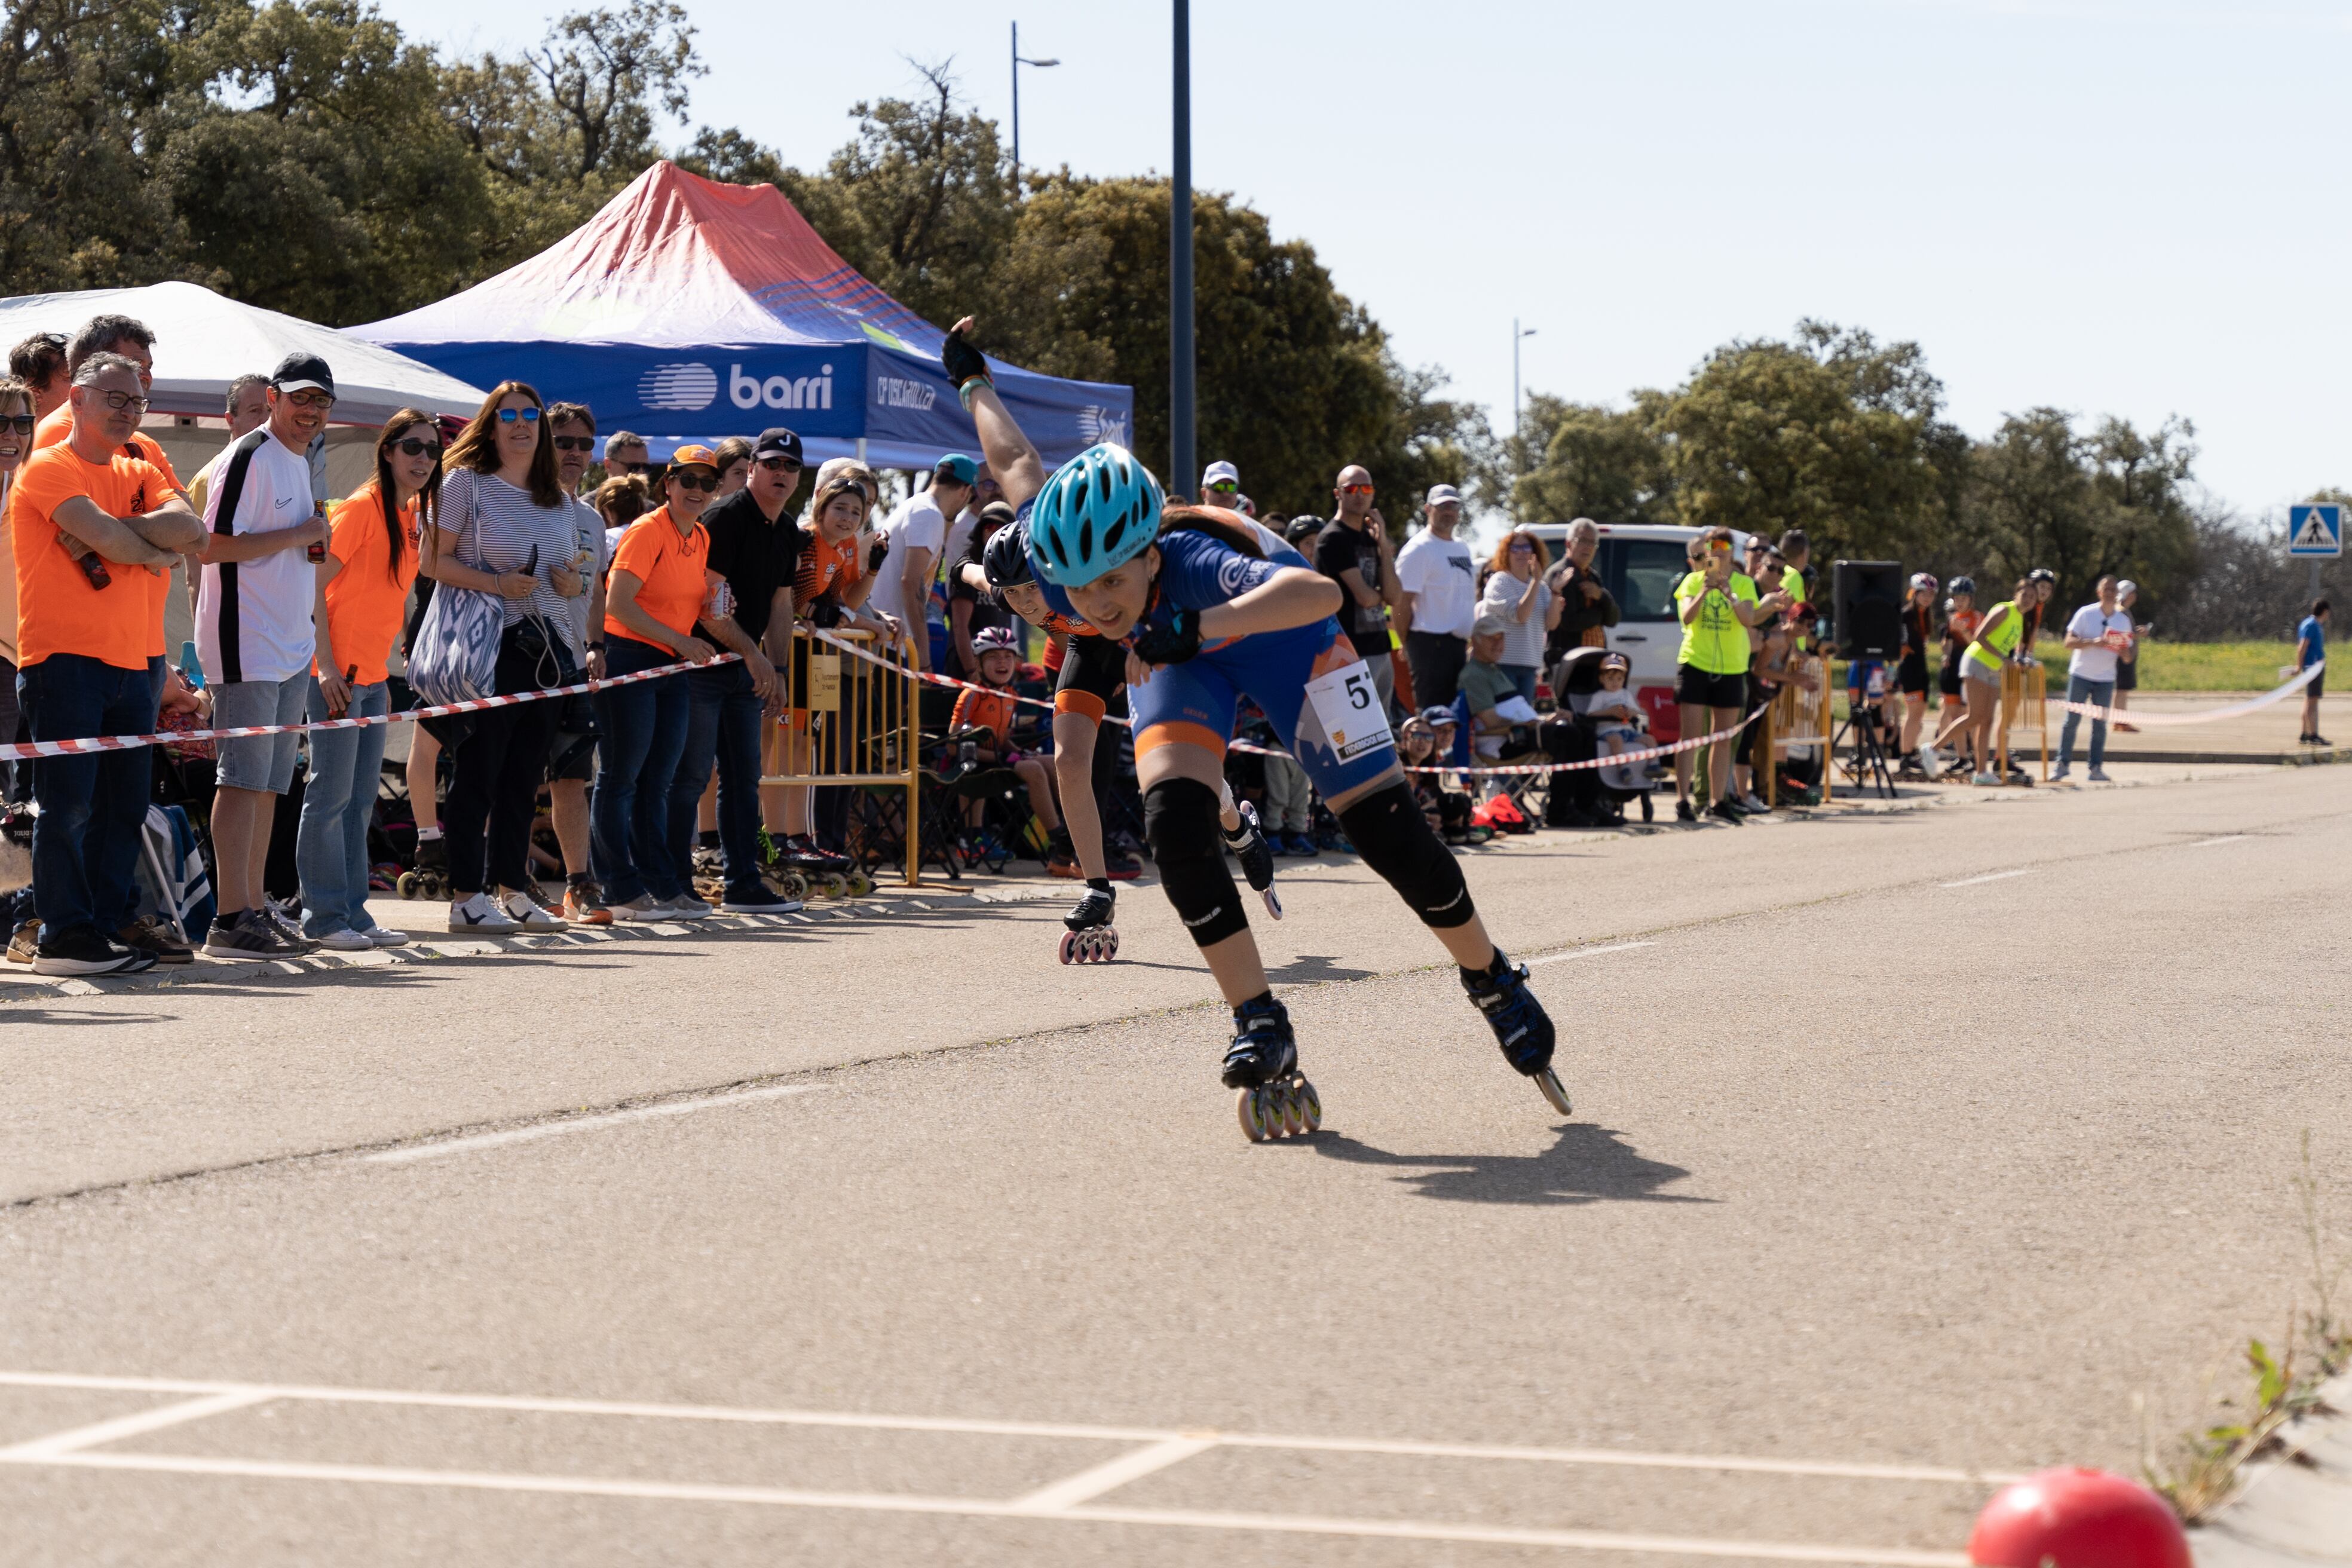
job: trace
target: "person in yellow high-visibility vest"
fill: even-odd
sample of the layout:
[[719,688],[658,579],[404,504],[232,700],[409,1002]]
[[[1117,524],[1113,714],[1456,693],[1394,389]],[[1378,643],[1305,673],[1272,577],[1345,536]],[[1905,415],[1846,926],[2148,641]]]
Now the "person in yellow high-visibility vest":
[[2022,606],[2038,601],[2039,585],[2027,577],[2019,579],[2014,598],[1994,605],[1985,616],[1961,660],[1963,712],[1960,727],[1973,737],[1978,770],[1973,782],[1981,786],[2000,784],[1999,774],[1990,771],[1996,740],[1995,726],[2000,706],[2001,675],[2004,665],[2017,660],[2025,650],[2023,644],[2027,613]]

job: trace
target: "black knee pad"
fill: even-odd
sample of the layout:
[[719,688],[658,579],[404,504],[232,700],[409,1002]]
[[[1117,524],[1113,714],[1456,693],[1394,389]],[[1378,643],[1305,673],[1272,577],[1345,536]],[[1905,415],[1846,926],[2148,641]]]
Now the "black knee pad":
[[1197,945],[1204,948],[1249,929],[1240,895],[1225,863],[1217,792],[1196,781],[1177,777],[1154,784],[1144,795],[1144,828],[1166,895]]
[[1429,826],[1407,784],[1400,782],[1367,795],[1338,814],[1339,821],[1361,860],[1397,890],[1426,925],[1433,929],[1452,929],[1468,922],[1476,913],[1457,861]]

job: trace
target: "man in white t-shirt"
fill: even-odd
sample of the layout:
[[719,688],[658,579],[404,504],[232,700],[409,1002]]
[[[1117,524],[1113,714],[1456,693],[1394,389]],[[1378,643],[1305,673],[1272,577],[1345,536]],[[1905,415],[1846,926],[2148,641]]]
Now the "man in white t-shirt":
[[[268,423],[233,441],[216,462],[206,500],[196,627],[200,661],[213,678],[214,726],[299,726],[307,717],[315,637],[311,617],[318,589],[310,547],[323,548],[329,531],[321,498],[314,496],[309,450],[335,402],[332,373],[318,356],[295,353],[279,362],[267,388]],[[218,787],[211,818],[219,911],[205,946],[207,956],[250,961],[282,958],[315,946],[270,912],[264,893],[264,871],[277,799],[291,786],[299,735],[289,731],[217,742]]]
[[[2112,705],[2120,649],[2129,644],[2133,630],[2132,618],[2120,608],[2116,577],[2102,576],[2097,583],[2097,601],[2079,608],[2067,624],[2064,645],[2070,652],[2068,701],[2105,709]],[[2075,736],[2083,716],[2070,709],[2063,726],[2059,761],[2051,776],[2054,781],[2069,775]],[[2108,721],[2102,717],[2092,719],[2088,779],[2092,782],[2107,782],[2102,767]]]
[[977,462],[961,453],[943,456],[933,468],[929,487],[916,491],[898,506],[882,526],[889,545],[865,607],[869,612],[892,616],[909,630],[913,668],[928,668],[931,661],[928,626],[930,589],[946,542],[949,518],[960,514],[971,502],[976,489]]
[[1456,694],[1477,606],[1475,565],[1468,547],[1454,537],[1461,522],[1462,502],[1455,486],[1432,486],[1424,500],[1428,527],[1409,541],[1396,557],[1401,599],[1394,616],[1402,633],[1417,706],[1451,706]]

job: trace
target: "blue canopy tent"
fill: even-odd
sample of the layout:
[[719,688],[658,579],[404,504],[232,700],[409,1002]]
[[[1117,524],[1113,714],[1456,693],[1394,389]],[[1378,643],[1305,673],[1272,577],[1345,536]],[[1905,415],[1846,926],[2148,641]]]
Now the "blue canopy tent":
[[[800,434],[813,458],[854,454],[880,468],[928,468],[945,450],[978,451],[972,425],[938,366],[942,335],[842,260],[773,185],[735,186],[705,180],[662,162],[650,168],[581,228],[548,250],[473,288],[415,311],[347,330],[478,386],[525,380],[549,398],[590,405],[604,436],[625,428],[645,436],[656,460],[679,446],[786,425]],[[1000,395],[1051,465],[1101,441],[1131,442],[1132,388],[1043,376],[991,361]]]

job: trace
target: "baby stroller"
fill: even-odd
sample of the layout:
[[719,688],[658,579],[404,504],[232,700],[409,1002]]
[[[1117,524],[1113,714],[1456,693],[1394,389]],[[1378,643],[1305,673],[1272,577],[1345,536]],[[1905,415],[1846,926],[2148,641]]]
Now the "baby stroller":
[[[1590,736],[1595,757],[1607,754],[1613,740],[1627,751],[1642,750],[1650,743],[1646,723],[1635,707],[1630,718],[1620,712],[1592,712],[1595,701],[1603,695],[1600,681],[1605,662],[1623,663],[1623,658],[1598,647],[1570,649],[1554,670],[1554,689],[1576,725]],[[1643,822],[1654,821],[1654,759],[1555,774],[1555,789],[1564,786],[1572,791],[1579,806],[1589,816],[1622,824],[1625,804],[1638,799]]]

